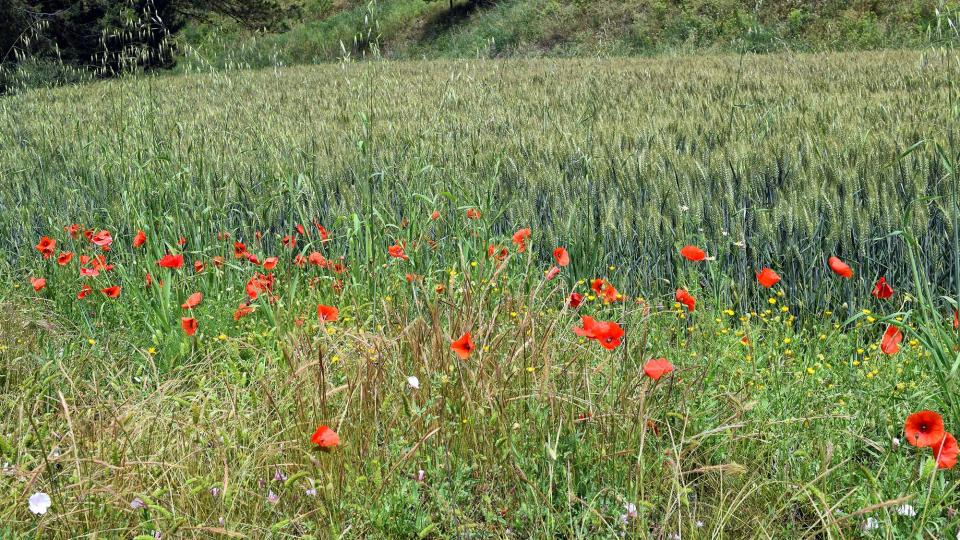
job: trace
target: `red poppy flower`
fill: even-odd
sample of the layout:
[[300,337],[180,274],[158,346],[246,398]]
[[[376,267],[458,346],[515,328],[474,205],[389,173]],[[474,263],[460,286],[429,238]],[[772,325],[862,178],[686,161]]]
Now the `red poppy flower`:
[[183,267],[184,259],[183,255],[181,254],[174,255],[170,254],[166,254],[160,259],[156,263],[159,267],[174,269],[179,269]]
[[251,300],[256,300],[261,293],[268,292],[272,292],[274,283],[274,278],[273,274],[263,274],[255,273],[247,283],[245,289],[248,296]]
[[622,300],[622,295],[617,291],[613,285],[606,281],[602,290],[601,294],[605,303],[611,303],[617,301]]
[[954,313],[953,328],[956,329],[960,329],[960,311],[956,310],[955,308]]
[[261,264],[259,260],[255,254],[251,253],[247,252],[249,253],[246,253],[246,260],[252,264],[259,266]]
[[582,328],[576,326],[573,330],[575,334],[590,339],[595,339],[606,349],[611,350],[620,345],[624,332],[622,328],[615,322],[601,322],[595,321],[591,316],[582,316]]
[[257,241],[261,240],[263,235],[262,231],[258,231],[255,231],[254,236]]
[[466,217],[469,219],[480,219],[482,213],[478,210],[473,208],[471,208],[466,211]]
[[108,272],[113,270],[114,266],[106,263],[106,259],[104,255],[101,254],[96,256],[91,262],[93,268],[101,270]]
[[656,381],[665,375],[674,371],[674,366],[665,358],[650,359],[644,366],[644,371],[647,376]]
[[557,264],[562,267],[567,267],[570,263],[570,257],[568,252],[565,248],[561,247],[556,247],[553,252],[553,256]]
[[74,223],[68,226],[64,227],[64,230],[69,233],[71,237],[75,239],[79,237],[80,228],[81,228],[79,224]]
[[895,326],[890,324],[884,333],[881,342],[881,348],[882,352],[888,355],[895,355],[900,349],[900,344],[903,339],[903,333]]
[[198,328],[198,323],[196,319],[192,317],[181,317],[181,327],[185,333],[189,336],[194,336]]
[[688,312],[693,312],[695,309],[695,299],[689,292],[681,288],[676,290],[675,297],[676,301],[686,306]]
[[575,309],[579,307],[582,303],[585,297],[580,293],[576,292],[572,292],[569,297],[568,301],[568,305],[571,309]]
[[299,235],[306,236],[307,233],[306,233],[305,229],[302,224],[296,224],[294,228],[295,228],[295,230]]
[[326,262],[325,258],[323,256],[320,252],[315,251],[310,253],[308,257],[308,261],[311,265],[320,266],[324,266]]
[[471,353],[475,348],[475,346],[471,339],[470,332],[466,332],[458,339],[451,343],[451,348],[458,356],[462,360],[468,359]]
[[56,240],[50,238],[46,236],[42,236],[35,248],[35,249],[41,253],[44,259],[49,259],[52,255],[54,251],[56,244]]
[[621,344],[624,331],[616,322],[600,322],[594,328],[595,339],[605,348],[609,350],[613,350]]
[[498,261],[502,261],[507,257],[509,253],[507,249],[501,246],[490,244],[487,250],[488,258],[493,258]]
[[205,266],[203,262],[199,260],[195,260],[193,265],[195,273],[202,273],[205,268]]
[[290,249],[294,249],[296,245],[296,237],[292,235],[287,235],[282,238],[281,242],[284,246]]
[[57,263],[61,266],[65,266],[72,260],[74,255],[73,252],[68,251],[66,252],[62,252],[58,255],[57,259]]
[[388,252],[391,257],[406,260],[410,258],[405,254],[403,245],[398,243],[389,247]]
[[244,243],[238,241],[234,243],[234,257],[238,259],[245,258],[247,253],[246,247]]
[[97,277],[99,274],[99,270],[95,269],[97,268],[82,267],[80,269],[80,275],[84,277]]
[[763,268],[761,272],[756,273],[757,280],[762,286],[766,288],[770,288],[777,284],[781,279],[779,275],[770,268]]
[[320,224],[314,223],[314,225],[320,235],[322,242],[326,242],[330,239],[330,235],[328,231]]
[[109,298],[114,299],[119,297],[121,293],[121,287],[116,285],[101,289],[102,294]]
[[233,314],[233,320],[237,321],[241,318],[254,312],[254,308],[246,303],[241,303],[238,307]]
[[223,257],[219,256],[214,256],[213,258],[212,256],[212,261],[215,267],[220,268],[222,268],[224,264],[224,260]]
[[841,277],[848,279],[852,278],[854,273],[850,266],[837,257],[831,256],[828,260],[828,264],[831,270],[836,274]]
[[146,273],[144,278],[145,282],[145,287],[150,288],[153,282],[153,279],[150,273]]
[[605,282],[603,279],[597,278],[592,280],[590,285],[592,290],[598,295],[602,292]]
[[273,270],[276,266],[278,262],[278,257],[267,257],[264,261],[262,266],[266,270]]
[[960,449],[955,438],[952,434],[945,432],[942,440],[932,446],[938,469],[952,469],[957,463],[960,453]]
[[744,345],[748,345],[750,344],[750,340],[748,336],[746,335],[745,335],[741,338],[740,343]]
[[696,246],[688,245],[680,249],[680,254],[687,260],[696,262],[706,260],[706,252]]
[[526,252],[526,240],[531,236],[531,230],[528,228],[524,228],[519,230],[514,233],[512,237],[512,241],[517,247],[517,251],[521,253]]
[[145,232],[139,229],[134,238],[132,245],[135,249],[145,244],[147,239]]
[[111,233],[106,230],[102,230],[95,234],[90,238],[91,242],[99,247],[104,248],[108,248],[112,244],[113,240]]
[[439,219],[441,214],[440,213],[438,210],[434,210],[430,216],[431,220],[435,221]]
[[938,413],[928,410],[922,410],[908,416],[905,423],[904,429],[907,441],[912,445],[918,447],[929,447],[940,442],[943,437],[945,432],[943,419]]
[[549,281],[555,278],[560,272],[561,271],[559,267],[555,266],[552,266],[547,272],[545,276],[545,280]]
[[201,292],[196,292],[191,294],[181,306],[184,309],[193,309],[201,303],[203,296]]
[[77,292],[76,299],[81,300],[93,292],[92,286],[88,285],[83,285],[78,293]]
[[880,277],[875,284],[871,294],[875,297],[879,299],[888,299],[894,294],[894,290],[892,288],[887,282],[884,277]]
[[294,258],[293,261],[294,265],[300,267],[304,266],[307,262],[307,258],[305,257],[301,254],[297,254]]
[[184,246],[185,245],[187,241],[185,237],[181,236],[180,236],[177,243],[179,247],[180,246]]
[[320,425],[311,437],[311,442],[323,449],[330,449],[338,446],[340,442],[338,434],[326,425]]
[[317,308],[317,312],[318,318],[322,321],[334,321],[338,320],[339,315],[339,311],[337,307],[319,304]]
[[40,277],[40,278],[31,277],[30,280],[31,285],[35,292],[39,292],[41,290],[46,287],[46,282],[45,278]]
[[405,278],[408,283],[412,283],[421,279],[423,277],[416,274],[410,273],[405,274]]

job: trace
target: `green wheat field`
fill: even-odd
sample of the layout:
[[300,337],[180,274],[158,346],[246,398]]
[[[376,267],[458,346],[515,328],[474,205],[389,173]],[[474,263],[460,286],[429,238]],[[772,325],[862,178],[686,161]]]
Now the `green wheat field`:
[[[908,51],[807,54],[664,56],[658,58],[381,61],[227,71],[191,67],[179,75],[131,77],[0,97],[0,538],[36,538],[904,538],[960,538],[956,429],[960,429],[960,332],[953,321],[960,288],[959,57],[952,49]],[[756,275],[766,267],[781,278],[769,287]],[[703,261],[680,254],[685,245],[703,249]]]

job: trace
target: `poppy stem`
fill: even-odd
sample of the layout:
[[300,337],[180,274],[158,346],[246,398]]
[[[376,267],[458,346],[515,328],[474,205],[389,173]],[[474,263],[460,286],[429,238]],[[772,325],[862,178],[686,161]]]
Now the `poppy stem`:
[[644,501],[644,468],[642,462],[642,458],[645,442],[647,427],[645,417],[645,401],[649,380],[644,380],[641,391],[641,395],[637,418],[640,429],[640,442],[636,462],[637,471],[636,488],[635,492],[637,501]]

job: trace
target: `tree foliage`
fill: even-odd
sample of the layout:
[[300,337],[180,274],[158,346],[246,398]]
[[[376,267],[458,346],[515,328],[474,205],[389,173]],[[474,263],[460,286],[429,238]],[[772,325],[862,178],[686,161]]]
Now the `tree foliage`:
[[285,8],[273,0],[0,0],[0,87],[1,92],[18,65],[47,66],[58,65],[57,74],[67,69],[99,76],[111,76],[125,71],[171,67],[175,62],[175,46],[171,37],[191,19],[229,18],[250,29],[278,30],[289,8]]

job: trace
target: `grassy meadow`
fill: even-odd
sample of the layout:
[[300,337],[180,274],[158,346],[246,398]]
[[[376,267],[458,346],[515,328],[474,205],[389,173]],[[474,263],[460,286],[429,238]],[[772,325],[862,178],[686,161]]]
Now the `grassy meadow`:
[[[948,50],[816,54],[669,56],[652,59],[379,61],[130,78],[22,93],[0,99],[0,434],[0,538],[945,538],[960,536],[958,476],[903,438],[905,417],[924,408],[941,412],[947,431],[960,427],[959,336],[952,311],[960,292],[957,55]],[[575,334],[585,315],[623,328],[622,344]],[[322,449],[310,439],[320,424],[336,430],[340,444]],[[667,358],[675,370],[659,378],[644,369],[651,358]],[[27,500],[38,491],[50,495],[50,509],[37,515]],[[854,274],[845,280],[826,264],[831,255],[847,261]],[[686,244],[704,248],[708,259],[690,262],[678,252]],[[466,332],[476,346],[464,358],[450,347]],[[767,266],[783,279],[767,289],[755,275]],[[870,295],[881,276],[894,287],[889,299]],[[890,327],[903,333],[898,347],[880,343]],[[678,288],[697,298],[694,310],[682,303]],[[569,266],[554,261],[557,246],[569,252]],[[57,242],[43,255],[42,236]]]

